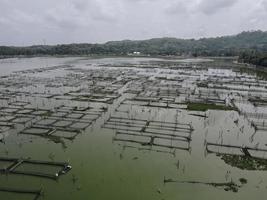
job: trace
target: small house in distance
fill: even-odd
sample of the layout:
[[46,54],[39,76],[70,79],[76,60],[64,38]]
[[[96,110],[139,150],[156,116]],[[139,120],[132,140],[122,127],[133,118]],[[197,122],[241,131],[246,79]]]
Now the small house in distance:
[[128,53],[129,56],[137,56],[141,55],[141,52],[140,52],[134,51],[136,52]]
[[133,52],[133,55],[140,55],[142,53],[138,52]]

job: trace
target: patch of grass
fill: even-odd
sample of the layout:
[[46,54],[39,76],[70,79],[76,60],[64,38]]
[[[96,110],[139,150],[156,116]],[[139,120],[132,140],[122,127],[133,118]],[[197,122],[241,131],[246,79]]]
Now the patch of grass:
[[208,103],[188,103],[187,105],[187,109],[191,111],[202,111],[204,112],[208,110],[237,110],[233,107],[221,105],[212,104]]
[[50,117],[51,116],[53,112],[52,111],[48,111],[44,113],[40,116],[45,117]]

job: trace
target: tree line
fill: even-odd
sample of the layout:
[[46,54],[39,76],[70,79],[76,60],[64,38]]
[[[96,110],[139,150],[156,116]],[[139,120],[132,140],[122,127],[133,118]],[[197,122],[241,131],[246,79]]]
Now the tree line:
[[267,52],[261,52],[254,50],[247,50],[249,51],[242,52],[239,57],[239,62],[247,63],[252,64],[258,66],[260,66],[267,67]]
[[[0,56],[17,56],[21,55],[24,56],[47,55],[127,55],[135,52],[139,52],[143,55],[149,55],[153,56],[162,55],[162,56],[169,55],[189,55],[197,57],[198,56],[237,56],[241,55],[243,60],[256,62],[255,54],[259,54],[259,62],[265,64],[266,61],[261,57],[265,55],[263,52],[267,52],[267,32],[259,31],[253,31],[249,32],[243,32],[239,34],[231,36],[226,36],[213,38],[189,39],[165,38],[158,38],[147,40],[139,40],[135,41],[129,40],[117,41],[113,41],[102,44],[75,44],[53,45],[38,45],[25,47],[5,46],[0,46]],[[253,53],[253,59],[246,54]]]

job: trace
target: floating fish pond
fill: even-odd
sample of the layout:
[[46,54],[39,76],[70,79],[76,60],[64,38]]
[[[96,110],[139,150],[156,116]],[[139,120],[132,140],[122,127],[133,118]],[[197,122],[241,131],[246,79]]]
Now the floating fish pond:
[[244,71],[244,66],[236,64],[230,59],[205,59],[173,60],[154,58],[107,58],[95,59],[83,57],[50,58],[37,58],[7,59],[0,63],[0,197],[4,199],[124,199],[132,200],[141,199],[164,199],[168,200],[181,199],[240,199],[265,198],[267,190],[267,100],[267,78],[258,74],[256,69]]

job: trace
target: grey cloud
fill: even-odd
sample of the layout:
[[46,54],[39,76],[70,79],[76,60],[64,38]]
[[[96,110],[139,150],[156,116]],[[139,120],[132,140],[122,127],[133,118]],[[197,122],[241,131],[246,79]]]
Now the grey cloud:
[[86,10],[88,7],[88,1],[84,0],[79,0],[72,2],[74,6],[77,10],[83,11],[87,11]]
[[180,0],[168,6],[165,11],[168,14],[184,14],[189,12],[189,7],[188,2]]
[[265,22],[267,17],[267,0],[159,0],[54,0],[0,0],[0,45],[28,45],[40,43],[45,39],[50,44],[61,43],[84,42],[105,42],[111,40],[134,39],[143,39],[155,37],[178,37],[189,38],[193,37],[197,38],[205,36],[218,36],[237,33],[245,30],[258,29],[267,30],[267,23]]
[[266,11],[267,13],[267,0],[263,0],[262,3],[262,4]]
[[112,12],[99,3],[99,1],[93,0],[89,1],[83,0],[77,1],[70,1],[69,4],[60,5],[53,8],[47,10],[44,17],[48,23],[50,23],[52,27],[61,29],[59,28],[70,30],[75,30],[84,28],[92,26],[91,24],[103,22],[108,23],[116,21],[114,14],[112,14],[116,12]]
[[199,5],[198,8],[204,13],[208,15],[213,14],[221,10],[232,7],[233,5],[237,3],[238,0],[202,0]]

